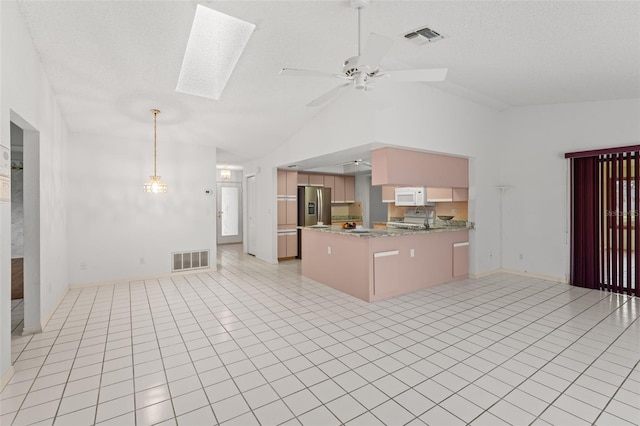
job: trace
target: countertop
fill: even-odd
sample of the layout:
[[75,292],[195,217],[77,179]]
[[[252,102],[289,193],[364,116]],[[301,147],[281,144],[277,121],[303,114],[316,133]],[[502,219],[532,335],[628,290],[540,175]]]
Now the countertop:
[[359,237],[367,237],[372,238],[412,235],[427,234],[443,232],[451,232],[468,230],[473,228],[467,226],[457,226],[439,227],[427,229],[396,229],[392,228],[382,229],[344,229],[340,226],[318,227],[311,226],[302,228],[314,231]]

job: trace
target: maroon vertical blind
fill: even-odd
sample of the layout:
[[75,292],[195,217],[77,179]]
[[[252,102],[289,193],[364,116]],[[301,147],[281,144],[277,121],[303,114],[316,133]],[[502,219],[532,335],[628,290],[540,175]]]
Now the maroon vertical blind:
[[588,288],[600,288],[599,259],[598,245],[599,241],[598,228],[599,207],[598,198],[598,163],[596,157],[585,157],[572,160],[572,232],[570,284]]
[[640,295],[640,271],[637,266],[638,258],[637,244],[640,238],[640,229],[638,225],[638,217],[640,209],[640,146],[618,148],[605,152],[591,152],[587,155],[566,154],[571,160],[572,205],[571,271],[570,284],[583,287],[607,289],[613,292]]

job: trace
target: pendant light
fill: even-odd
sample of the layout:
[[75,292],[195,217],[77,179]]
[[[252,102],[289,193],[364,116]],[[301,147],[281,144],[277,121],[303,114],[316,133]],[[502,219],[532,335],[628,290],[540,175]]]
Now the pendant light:
[[152,109],[151,111],[154,116],[154,163],[153,176],[150,176],[150,180],[144,184],[144,192],[155,193],[167,193],[167,187],[166,183],[162,182],[160,176],[157,176],[157,129],[156,131],[157,123],[157,114],[161,112],[157,109]]

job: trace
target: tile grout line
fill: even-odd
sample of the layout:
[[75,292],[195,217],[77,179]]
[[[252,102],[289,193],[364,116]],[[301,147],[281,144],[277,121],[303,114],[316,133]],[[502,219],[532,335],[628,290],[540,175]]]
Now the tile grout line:
[[[47,352],[47,354],[41,365],[38,367],[38,372],[31,383],[28,391],[24,394],[24,398],[21,403],[19,407],[15,412],[15,416],[11,422],[15,422],[15,420],[19,414],[29,394],[43,367],[46,363],[46,361],[52,350],[55,344],[55,340],[59,337],[60,333],[64,326],[74,306],[77,301],[77,296],[71,308],[70,308],[60,329],[56,330],[58,331],[54,340],[54,341]],[[32,337],[29,343],[34,339]],[[15,362],[18,362],[17,358]],[[40,405],[39,403],[35,406]],[[26,408],[31,408],[30,406]]]

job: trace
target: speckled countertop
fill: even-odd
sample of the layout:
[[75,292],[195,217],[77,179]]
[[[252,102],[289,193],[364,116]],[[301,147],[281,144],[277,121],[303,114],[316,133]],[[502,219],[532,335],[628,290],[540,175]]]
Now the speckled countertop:
[[462,231],[472,229],[470,226],[459,226],[439,227],[427,229],[396,229],[392,228],[382,229],[344,229],[340,226],[320,227],[311,227],[306,227],[303,229],[307,229],[320,232],[330,233],[360,237],[383,237],[426,234],[441,232],[447,232]]

